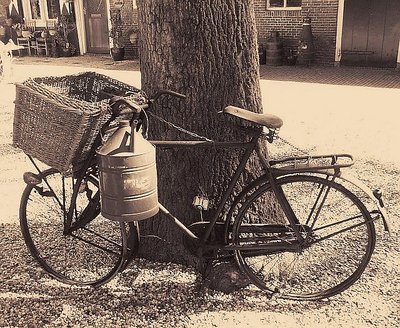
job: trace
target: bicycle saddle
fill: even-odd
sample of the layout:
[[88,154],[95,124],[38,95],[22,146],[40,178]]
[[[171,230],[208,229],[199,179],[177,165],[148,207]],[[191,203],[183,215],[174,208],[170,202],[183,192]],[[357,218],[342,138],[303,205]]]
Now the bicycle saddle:
[[249,111],[238,107],[232,106],[228,106],[224,108],[223,112],[232,115],[246,120],[266,127],[272,129],[276,129],[280,128],[283,124],[282,119],[277,116],[270,114],[260,114]]

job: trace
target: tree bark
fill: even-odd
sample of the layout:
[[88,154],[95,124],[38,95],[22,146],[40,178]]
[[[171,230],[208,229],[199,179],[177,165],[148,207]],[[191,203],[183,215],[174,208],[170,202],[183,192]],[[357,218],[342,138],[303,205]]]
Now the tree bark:
[[[246,125],[239,120],[219,113],[226,105],[235,105],[254,112],[262,112],[255,20],[252,0],[201,0],[197,1],[183,0],[138,0],[138,9],[140,36],[140,63],[142,78],[142,88],[149,96],[162,89],[169,89],[186,95],[188,99],[180,100],[164,97],[162,103],[155,108],[154,113],[173,123],[202,136],[215,140],[246,140],[246,136],[238,128],[238,124]],[[205,215],[204,221],[211,218],[243,151],[208,149],[181,149],[157,150],[159,201],[183,222],[189,224],[200,220],[200,214],[191,204],[194,197],[200,193],[207,195],[214,205]],[[152,238],[143,238],[141,250],[143,256],[160,261],[171,261],[193,266],[200,270],[202,265],[196,257],[190,255],[183,245],[183,233],[161,214],[140,224],[142,235],[159,235],[163,240]],[[170,140],[175,139],[193,139],[193,137],[185,134],[164,123],[150,120],[150,139]]]

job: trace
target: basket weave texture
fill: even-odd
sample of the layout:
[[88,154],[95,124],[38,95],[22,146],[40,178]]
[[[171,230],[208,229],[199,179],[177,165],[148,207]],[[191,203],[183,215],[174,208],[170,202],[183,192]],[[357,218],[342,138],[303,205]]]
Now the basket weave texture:
[[103,125],[111,116],[107,96],[103,95],[101,91],[122,95],[141,92],[138,89],[104,75],[92,72],[86,72],[81,74],[56,77],[33,78],[21,83],[16,83],[16,94],[13,131],[13,145],[21,149],[27,154],[56,169],[66,175],[76,170],[87,157],[92,146]]

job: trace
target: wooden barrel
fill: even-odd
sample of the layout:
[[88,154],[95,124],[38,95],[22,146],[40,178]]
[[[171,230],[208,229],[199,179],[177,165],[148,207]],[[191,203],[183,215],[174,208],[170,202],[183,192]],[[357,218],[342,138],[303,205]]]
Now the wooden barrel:
[[282,42],[279,37],[279,32],[275,31],[271,32],[270,36],[267,40],[266,43],[266,65],[275,66],[277,66],[282,65],[283,53],[283,46]]

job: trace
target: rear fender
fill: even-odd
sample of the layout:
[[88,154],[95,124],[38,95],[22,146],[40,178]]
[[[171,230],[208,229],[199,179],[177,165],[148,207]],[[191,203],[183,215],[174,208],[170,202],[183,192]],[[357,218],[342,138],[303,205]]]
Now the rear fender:
[[373,191],[363,182],[357,178],[351,175],[341,172],[339,176],[341,180],[342,179],[352,184],[364,192],[370,199],[374,201],[377,207],[377,211],[380,215],[382,219],[384,225],[385,231],[391,233],[391,226],[389,216],[384,205],[382,197],[382,192],[378,189]]
[[[357,178],[349,174],[342,171],[336,171],[332,169],[323,169],[315,170],[311,169],[301,173],[310,173],[321,174],[338,178],[348,182],[364,192],[377,206],[377,210],[372,212],[380,215],[382,219],[385,231],[386,231],[390,234],[391,230],[391,226],[389,216],[384,205],[382,194],[381,190],[377,189],[373,191],[363,182]],[[283,174],[278,177],[281,178],[288,174]]]

